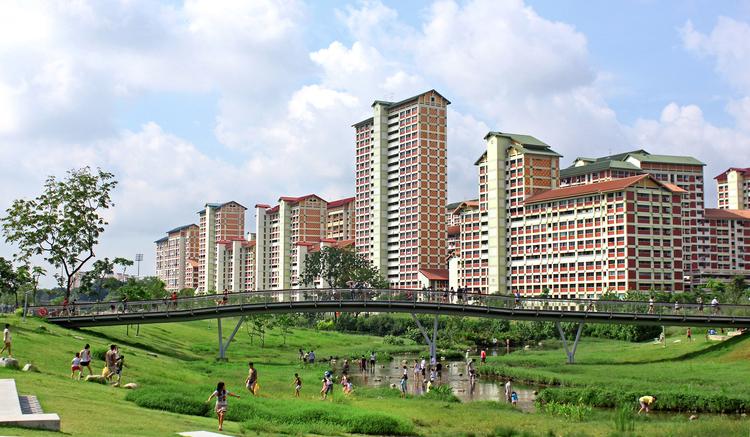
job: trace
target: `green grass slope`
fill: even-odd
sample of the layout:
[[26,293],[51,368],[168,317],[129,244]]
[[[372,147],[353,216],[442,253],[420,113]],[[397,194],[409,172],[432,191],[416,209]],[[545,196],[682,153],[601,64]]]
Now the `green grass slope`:
[[[352,396],[345,397],[337,385],[333,401],[319,401],[319,380],[328,365],[302,367],[297,358],[297,348],[315,349],[319,359],[329,356],[360,356],[375,348],[381,358],[397,353],[425,351],[423,345],[389,346],[377,337],[297,329],[287,339],[286,347],[278,331],[268,333],[265,348],[253,343],[243,326],[228,350],[229,362],[216,362],[217,346],[216,321],[141,326],[138,337],[132,327],[127,336],[125,327],[66,330],[35,319],[0,318],[0,323],[11,322],[14,335],[14,354],[22,365],[30,361],[42,370],[39,374],[0,369],[0,378],[16,378],[20,393],[37,395],[45,411],[58,413],[62,419],[62,434],[77,436],[167,436],[184,431],[217,428],[212,405],[203,404],[219,379],[225,381],[230,389],[243,397],[230,400],[225,432],[231,435],[332,435],[392,433],[430,436],[489,435],[570,436],[609,436],[616,432],[613,411],[598,411],[579,421],[544,413],[522,413],[498,402],[455,403],[441,397],[400,399],[395,391],[357,388]],[[562,351],[516,354],[491,360],[494,364],[524,368],[559,376],[609,384],[621,375],[636,381],[640,371],[627,369],[638,365],[656,373],[657,366],[675,366],[658,374],[667,384],[670,370],[677,381],[687,372],[695,377],[721,379],[713,387],[732,389],[721,364],[735,373],[746,367],[744,340],[721,351],[700,344],[662,348],[585,338],[579,347],[578,366],[563,366]],[[142,387],[135,391],[69,379],[69,364],[73,354],[89,342],[95,352],[102,352],[111,343],[117,343],[126,357],[123,383],[136,382]],[[720,435],[748,435],[750,428],[747,420],[722,417],[705,417],[689,423],[686,416],[654,416],[635,420],[635,435],[713,436]],[[259,371],[260,397],[254,399],[243,387],[248,360],[254,361]],[[299,372],[305,382],[301,399],[293,399],[293,373]],[[0,429],[2,435],[53,435],[57,433],[17,429]],[[104,362],[94,361],[95,372],[100,372]],[[225,336],[234,324],[224,320]],[[605,375],[620,367],[620,374]],[[703,352],[695,356],[684,358],[686,354]],[[704,371],[702,366],[718,362]],[[617,364],[624,359],[632,364]]]

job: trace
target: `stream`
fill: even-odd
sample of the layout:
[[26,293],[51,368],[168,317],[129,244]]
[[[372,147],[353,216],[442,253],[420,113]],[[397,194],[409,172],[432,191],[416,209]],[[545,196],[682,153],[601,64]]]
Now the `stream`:
[[[470,384],[465,362],[461,361],[443,361],[442,376],[436,380],[435,385],[448,384],[453,390],[453,394],[463,402],[480,401],[499,401],[504,402],[504,386],[505,380],[483,377],[480,363],[475,366],[479,375],[472,388]],[[423,394],[424,390],[421,379],[416,380],[413,371],[415,356],[396,356],[393,360],[386,362],[378,362],[373,372],[368,366],[367,372],[360,372],[356,363],[351,366],[350,376],[355,387],[360,386],[380,388],[389,387],[393,384],[398,386],[403,371],[402,366],[406,363],[408,371],[408,394]],[[519,395],[518,407],[525,412],[531,412],[535,411],[534,401],[535,397],[534,392],[538,388],[513,383],[513,390]],[[429,371],[426,376],[429,380]]]

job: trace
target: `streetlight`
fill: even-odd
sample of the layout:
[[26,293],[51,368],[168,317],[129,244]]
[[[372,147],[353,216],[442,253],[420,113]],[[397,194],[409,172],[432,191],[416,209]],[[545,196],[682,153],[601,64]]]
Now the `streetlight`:
[[137,263],[137,276],[139,279],[140,275],[140,263],[143,259],[143,254],[139,254],[141,253],[135,255],[135,260]]

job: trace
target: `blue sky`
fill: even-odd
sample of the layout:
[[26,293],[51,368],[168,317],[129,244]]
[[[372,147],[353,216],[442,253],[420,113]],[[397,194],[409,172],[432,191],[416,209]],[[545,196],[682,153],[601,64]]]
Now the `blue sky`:
[[[248,206],[273,202],[280,196],[315,192],[331,199],[353,193],[353,135],[350,125],[367,116],[372,99],[400,99],[434,87],[452,101],[449,116],[449,200],[475,196],[477,176],[472,164],[482,150],[482,137],[489,129],[535,135],[564,155],[563,166],[577,156],[602,154],[641,146],[655,153],[694,155],[706,163],[706,206],[715,206],[714,176],[729,166],[750,166],[750,2],[672,1],[626,1],[618,2],[506,0],[312,2],[253,0],[148,2],[144,0],[66,3],[38,1],[5,1],[0,8],[0,205],[5,208],[14,198],[35,195],[45,176],[83,165],[101,166],[114,172],[120,179],[109,227],[97,252],[101,256],[147,255],[142,271],[153,273],[153,241],[169,228],[197,220],[194,212],[206,202],[236,200]],[[0,256],[12,255],[12,248],[0,246]]]

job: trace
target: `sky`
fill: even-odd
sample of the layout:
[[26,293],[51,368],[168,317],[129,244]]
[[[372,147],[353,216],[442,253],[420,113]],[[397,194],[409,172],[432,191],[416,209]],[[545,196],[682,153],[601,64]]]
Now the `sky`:
[[[63,176],[66,170],[87,165],[112,171],[120,182],[113,196],[116,206],[106,213],[109,224],[95,253],[100,257],[144,255],[141,274],[154,274],[154,241],[173,227],[198,221],[196,213],[205,203],[234,200],[248,207],[250,227],[255,203],[273,203],[280,197],[316,193],[329,200],[354,194],[354,132],[350,125],[371,115],[372,100],[399,100],[434,88],[448,98],[449,201],[477,197],[476,172],[473,163],[483,150],[483,136],[490,130],[534,135],[563,155],[563,168],[579,156],[595,156],[641,148],[653,153],[691,155],[705,162],[706,205],[716,206],[714,177],[729,167],[750,165],[750,1],[670,1],[496,0],[311,2],[258,0],[114,1],[65,1],[7,0],[0,2],[0,210],[5,210],[14,199],[37,196],[47,175]],[[0,242],[0,256],[11,257],[15,248]]]

